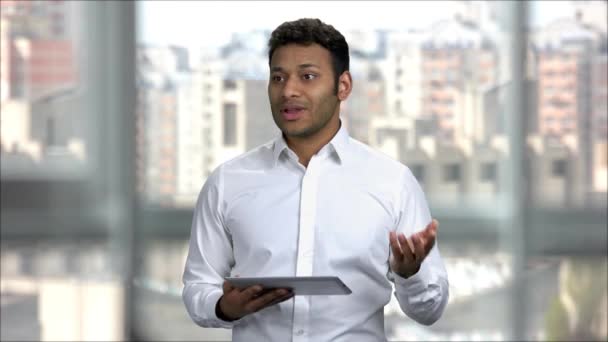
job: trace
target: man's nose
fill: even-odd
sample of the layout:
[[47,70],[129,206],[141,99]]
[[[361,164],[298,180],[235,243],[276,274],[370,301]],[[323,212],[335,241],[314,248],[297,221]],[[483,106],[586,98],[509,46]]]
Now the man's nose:
[[300,96],[300,85],[296,77],[289,77],[285,82],[282,91],[282,96],[285,98],[289,98],[296,97]]

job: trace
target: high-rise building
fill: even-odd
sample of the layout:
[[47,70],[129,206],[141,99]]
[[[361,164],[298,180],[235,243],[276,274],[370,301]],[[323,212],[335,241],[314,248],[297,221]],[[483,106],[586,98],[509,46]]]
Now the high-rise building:
[[[385,97],[385,84],[384,77],[382,73],[381,60],[374,58],[363,58],[356,57],[351,58],[350,69],[353,79],[353,87],[352,92],[347,101],[341,103],[341,118],[348,129],[351,136],[356,139],[365,143],[371,143],[370,138],[372,122],[375,118],[386,118]],[[372,54],[378,54],[377,51]]]
[[571,193],[581,194],[580,198],[574,198],[569,202],[589,205],[593,200],[593,196],[597,189],[602,187],[598,179],[603,174],[601,170],[605,170],[604,163],[599,162],[604,159],[597,152],[602,150],[600,141],[606,141],[606,65],[605,58],[607,45],[606,40],[606,23],[599,27],[584,21],[582,12],[578,11],[573,17],[557,19],[535,33],[532,43],[533,54],[537,72],[538,96],[538,139],[546,142],[547,146],[567,146],[571,156],[563,159],[568,166],[563,173],[568,175]]
[[157,204],[169,206],[173,205],[177,191],[177,126],[178,122],[177,111],[178,90],[181,84],[179,77],[174,77],[178,73],[175,54],[169,48],[159,48],[153,47],[147,48],[139,47],[138,52],[138,99],[136,115],[136,150],[137,190],[143,195],[143,199]]
[[193,70],[183,68],[185,58],[184,51],[176,47],[160,47],[140,46],[138,50],[139,70],[139,101],[137,119],[137,158],[138,190],[150,203],[174,206],[189,206],[194,203],[205,180],[215,168],[224,162],[275,137],[279,132],[273,122],[266,91],[267,80],[247,79],[247,74],[240,74],[243,70],[233,68],[228,62],[216,55],[203,52],[201,60],[195,62]]
[[[578,18],[564,18],[556,20],[545,27],[538,33],[534,42],[535,58],[538,75],[538,108],[539,130],[540,134],[558,139],[566,134],[573,133],[586,129],[591,121],[593,96],[592,78],[595,71],[600,72],[602,67],[601,60],[596,59],[605,47],[606,36],[597,28],[585,24]],[[601,96],[597,98],[601,101]]]
[[433,128],[422,134],[432,134],[445,143],[459,143],[464,139],[472,139],[485,133],[473,130],[464,123],[481,121],[470,116],[485,117],[486,113],[476,113],[474,105],[483,94],[483,90],[496,85],[499,79],[498,64],[498,52],[492,40],[475,23],[456,16],[455,18],[443,20],[436,23],[428,30],[394,34],[389,41],[392,48],[388,51],[386,80],[387,112],[389,117],[408,117],[416,119],[424,118]]
[[176,180],[177,184],[175,202],[179,205],[190,205],[195,202],[205,177],[206,165],[204,156],[208,149],[203,132],[206,125],[203,108],[203,78],[201,73],[194,70],[189,73],[182,73],[180,82],[177,88],[176,109],[177,122],[176,133]]
[[[77,14],[81,4],[70,1],[12,1],[0,1],[0,92],[2,131],[2,154],[20,155],[37,161],[38,165],[48,157],[64,162],[75,157],[81,160],[86,159],[86,149],[82,135],[82,115],[75,114],[78,103],[78,60],[75,49],[75,26]],[[8,162],[7,169],[15,164]]]
[[2,73],[0,82],[2,83],[2,100],[13,98],[32,100],[51,95],[56,92],[61,92],[76,86],[77,76],[76,58],[70,22],[76,7],[73,2],[63,1],[2,1],[2,14],[1,47]]
[[465,122],[470,121],[465,116],[474,114],[470,109],[470,105],[481,89],[495,85],[498,80],[498,56],[494,45],[476,24],[456,18],[437,23],[429,33],[429,37],[422,42],[422,77],[423,90],[421,114],[436,120],[438,125],[438,138],[445,141],[456,142],[460,140],[473,138],[474,131],[467,132]]
[[592,105],[592,132],[593,142],[592,146],[593,172],[593,191],[605,193],[608,189],[608,54],[604,51],[594,57],[592,61],[592,66],[591,87],[592,93],[591,97]]

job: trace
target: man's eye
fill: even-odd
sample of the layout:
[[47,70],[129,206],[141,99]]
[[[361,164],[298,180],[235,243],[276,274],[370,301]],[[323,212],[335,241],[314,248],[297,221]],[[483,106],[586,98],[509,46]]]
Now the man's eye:
[[306,80],[311,80],[317,77],[315,74],[304,74],[303,77]]
[[276,82],[280,82],[284,79],[283,78],[282,76],[278,76],[276,75],[271,77],[272,81]]

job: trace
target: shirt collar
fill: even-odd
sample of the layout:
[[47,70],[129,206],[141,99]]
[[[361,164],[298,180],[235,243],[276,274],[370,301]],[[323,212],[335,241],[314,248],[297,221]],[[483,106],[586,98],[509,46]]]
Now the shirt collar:
[[341,164],[343,164],[348,152],[349,140],[349,136],[348,131],[341,120],[339,130],[329,143],[329,144],[333,149]]
[[[349,138],[348,130],[347,130],[342,121],[341,120],[339,130],[327,145],[332,148],[340,163],[343,164],[346,156],[348,152]],[[273,161],[275,166],[276,166],[281,155],[284,150],[289,149],[282,133],[279,133],[279,136],[275,140],[273,146]]]

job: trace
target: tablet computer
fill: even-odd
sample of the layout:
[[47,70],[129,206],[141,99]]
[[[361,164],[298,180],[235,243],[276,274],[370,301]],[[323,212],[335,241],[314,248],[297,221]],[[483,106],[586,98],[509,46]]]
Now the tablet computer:
[[291,289],[295,295],[347,295],[352,293],[349,287],[341,281],[339,277],[333,276],[310,276],[308,277],[227,277],[224,279],[234,286],[241,289],[256,285],[260,285],[264,288],[264,292],[274,289],[283,288]]

